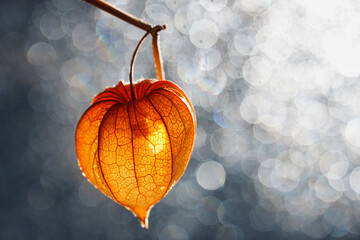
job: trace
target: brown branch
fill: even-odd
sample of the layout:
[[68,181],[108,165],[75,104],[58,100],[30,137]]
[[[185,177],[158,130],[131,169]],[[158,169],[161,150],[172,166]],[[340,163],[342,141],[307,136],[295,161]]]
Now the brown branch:
[[163,80],[164,76],[162,60],[159,47],[158,48],[159,43],[158,32],[166,28],[166,26],[164,25],[160,27],[158,26],[154,27],[151,25],[134,16],[115,8],[107,3],[100,0],[83,0],[106,12],[123,20],[128,23],[133,25],[151,34],[153,38],[152,42],[154,59],[155,67],[158,80]]
[[83,0],[93,5],[98,8],[103,10],[108,13],[119,18],[124,21],[146,31],[150,31],[153,27],[149,24],[134,16],[115,8],[107,3],[100,0]]

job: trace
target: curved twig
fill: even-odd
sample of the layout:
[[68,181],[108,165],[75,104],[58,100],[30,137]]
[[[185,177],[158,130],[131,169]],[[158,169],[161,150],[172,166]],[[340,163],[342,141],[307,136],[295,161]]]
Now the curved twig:
[[[158,25],[147,31],[147,32],[141,39],[137,45],[134,51],[131,61],[129,75],[130,85],[131,95],[133,100],[136,100],[135,95],[133,87],[133,70],[134,64],[137,54],[138,51],[141,45],[145,39],[150,33],[153,35],[153,33],[157,33],[162,30],[165,29],[165,25],[162,26]],[[154,53],[154,58],[156,59],[155,55]],[[159,56],[157,56],[157,59],[159,59]]]

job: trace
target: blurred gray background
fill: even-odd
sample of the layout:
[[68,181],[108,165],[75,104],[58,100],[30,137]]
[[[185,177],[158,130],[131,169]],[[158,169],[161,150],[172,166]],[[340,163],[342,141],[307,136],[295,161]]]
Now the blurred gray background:
[[[137,219],[129,212],[105,197],[83,178],[77,164],[74,141],[77,122],[90,103],[93,97],[107,86],[115,85],[119,80],[128,81],[128,71],[132,53],[143,32],[79,0],[49,0],[43,1],[15,0],[0,2],[0,239],[230,239],[317,239],[358,238],[360,234],[360,30],[360,1],[311,0],[190,0],[150,0],[144,1],[112,0],[108,2],[152,24],[167,24],[167,29],[160,34],[166,77],[184,89],[195,107],[198,122],[196,142],[191,160],[183,177],[164,199],[151,210],[149,231],[142,229]],[[155,78],[150,40],[147,40],[140,50],[135,67],[135,79]]]

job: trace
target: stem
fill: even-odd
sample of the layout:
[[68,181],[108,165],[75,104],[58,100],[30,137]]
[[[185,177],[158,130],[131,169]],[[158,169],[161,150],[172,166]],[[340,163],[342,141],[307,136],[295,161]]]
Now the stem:
[[[157,36],[157,33],[161,30],[165,29],[165,25],[162,26],[158,25],[147,31],[147,32],[141,39],[137,45],[134,51],[131,61],[129,75],[130,85],[131,95],[133,100],[137,99],[135,97],[135,95],[133,85],[133,71],[134,65],[138,50],[145,39],[150,33],[154,36],[154,34],[155,32]],[[155,54],[154,57],[156,60]],[[159,59],[158,55],[157,58],[158,59]]]
[[153,40],[152,42],[154,59],[155,67],[158,80],[163,80],[164,76],[162,60],[159,47],[158,48],[159,42],[158,32],[166,28],[165,24],[161,28],[157,28],[158,26],[153,27],[153,26],[132,15],[120,10],[115,8],[107,3],[101,0],[83,0],[93,5],[98,8],[103,10],[114,16],[118,17],[126,22],[152,34]]

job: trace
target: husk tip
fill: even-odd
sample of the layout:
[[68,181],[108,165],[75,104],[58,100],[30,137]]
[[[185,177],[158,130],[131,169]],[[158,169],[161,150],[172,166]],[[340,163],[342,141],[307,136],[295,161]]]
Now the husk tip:
[[148,223],[148,219],[150,212],[151,208],[146,209],[142,208],[137,208],[137,207],[130,210],[136,215],[136,217],[140,220],[141,226],[142,227],[148,229],[149,227]]

